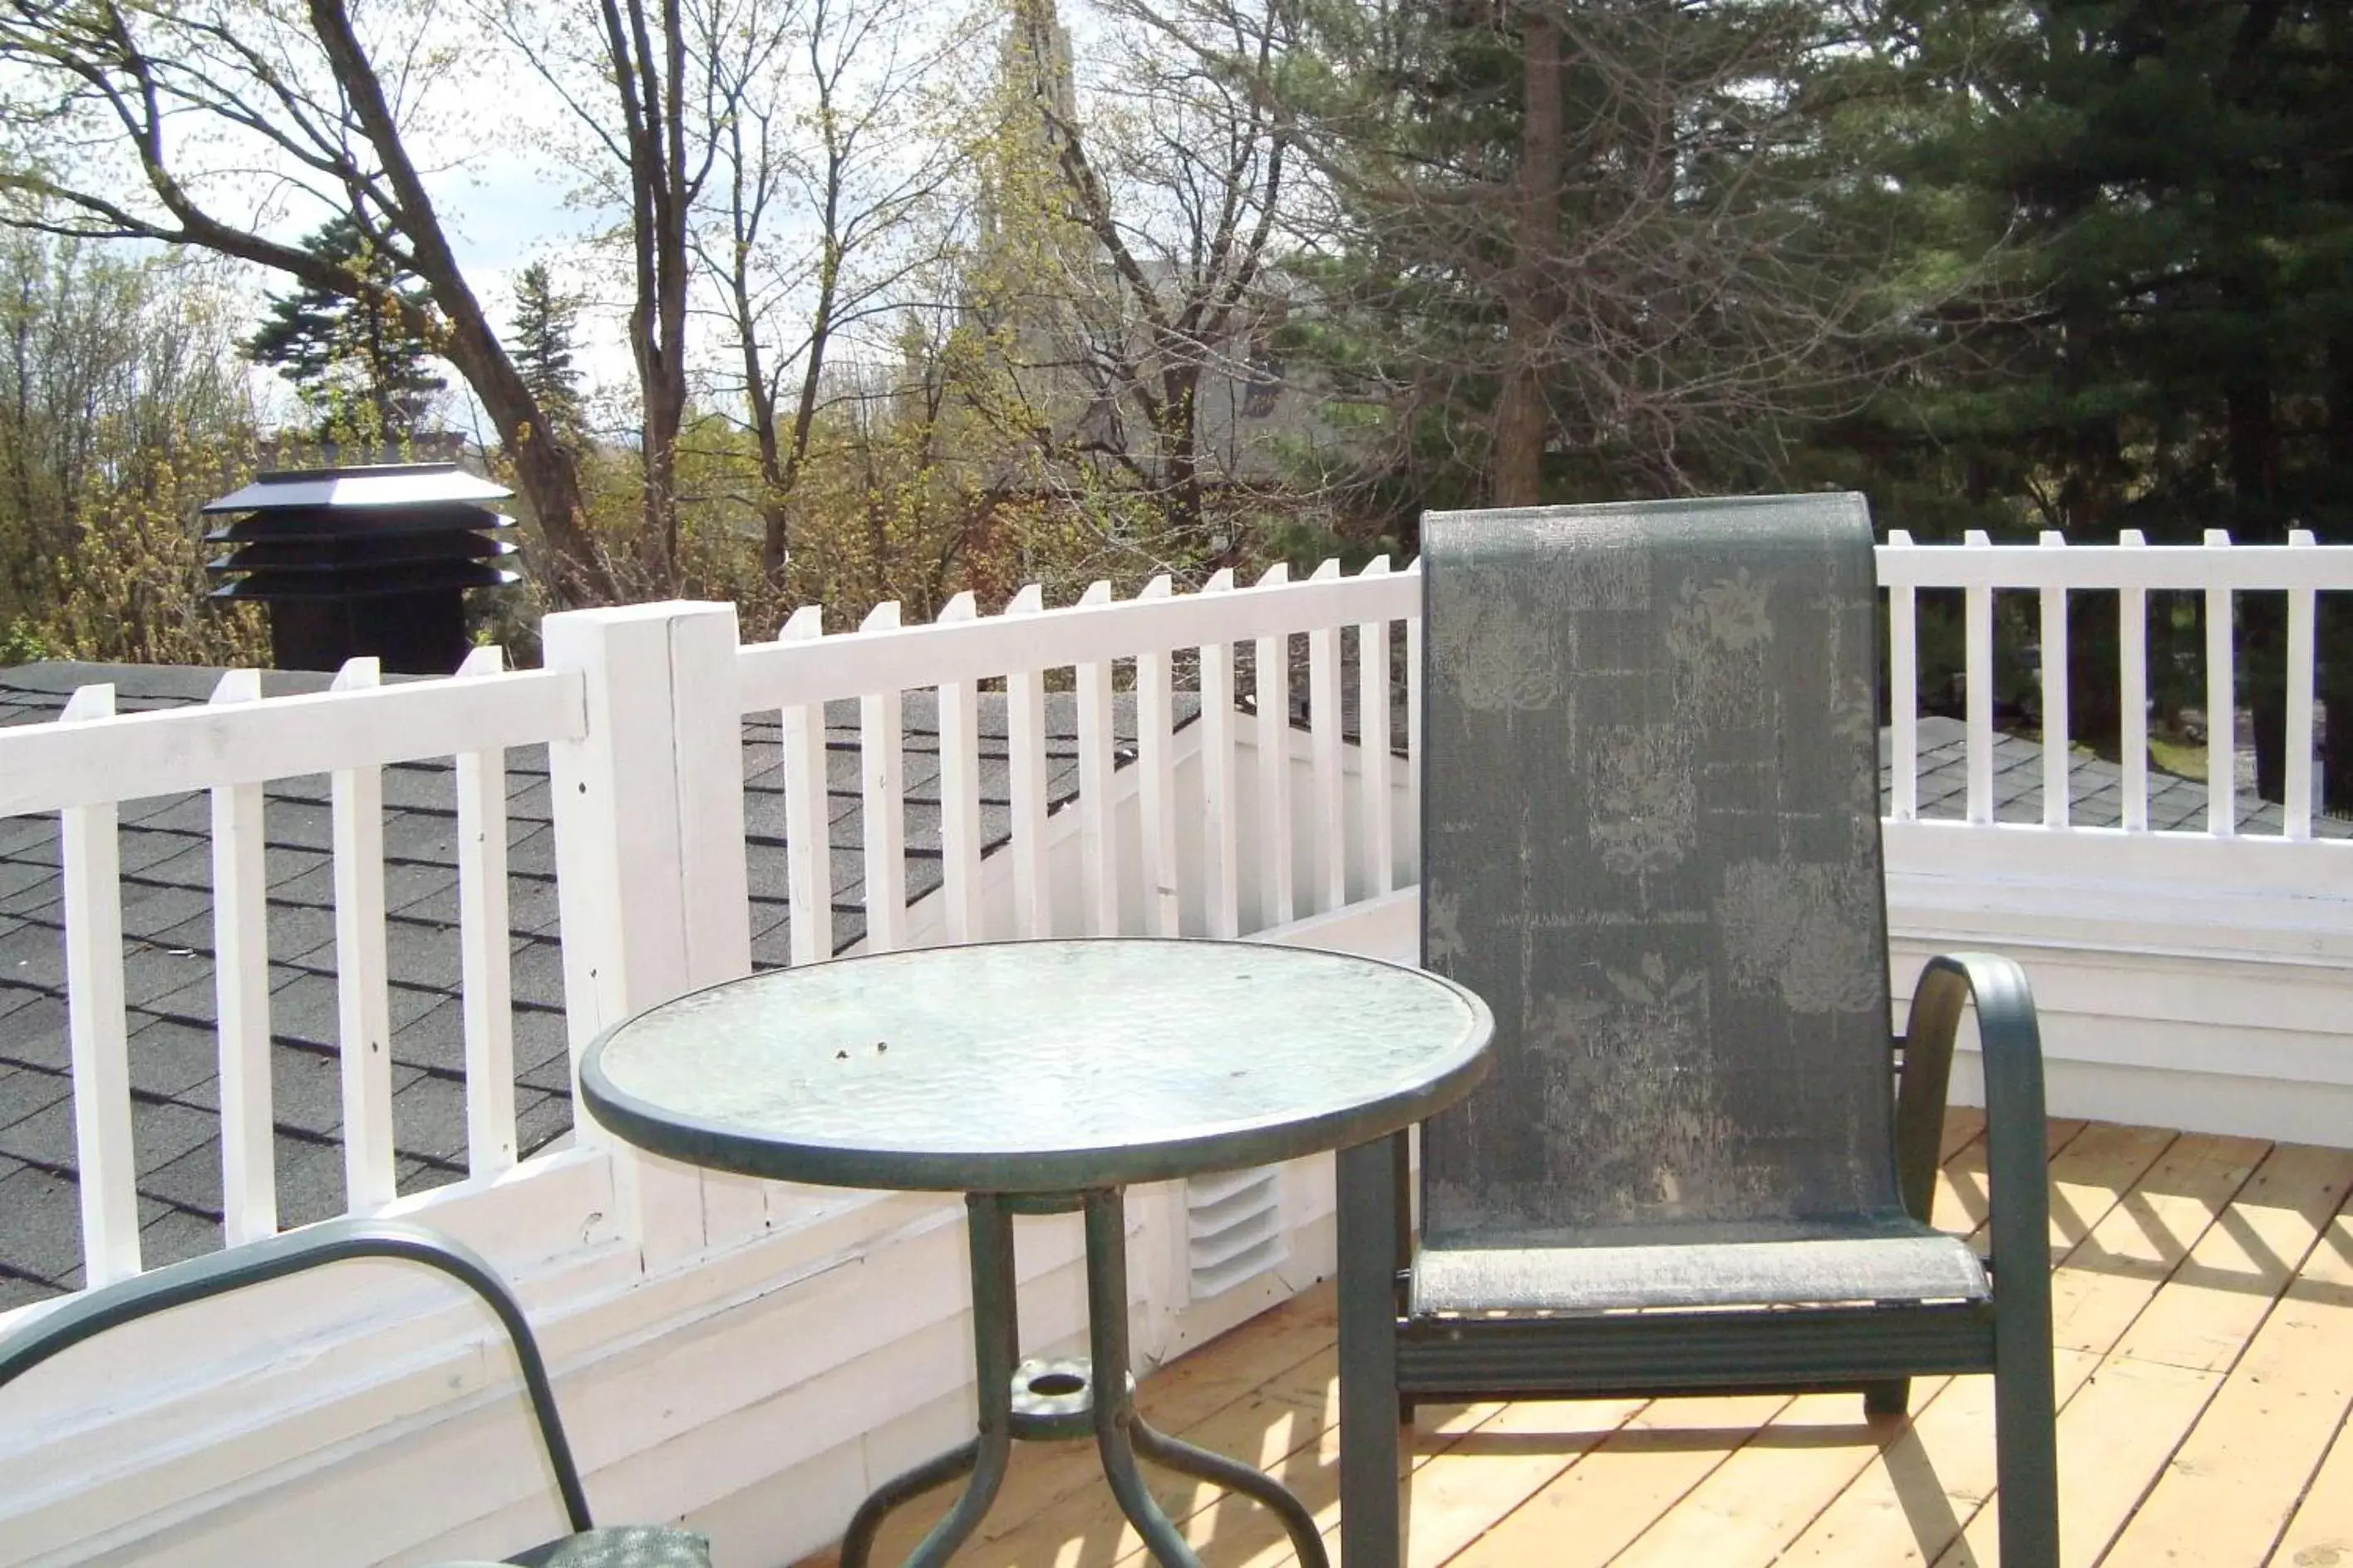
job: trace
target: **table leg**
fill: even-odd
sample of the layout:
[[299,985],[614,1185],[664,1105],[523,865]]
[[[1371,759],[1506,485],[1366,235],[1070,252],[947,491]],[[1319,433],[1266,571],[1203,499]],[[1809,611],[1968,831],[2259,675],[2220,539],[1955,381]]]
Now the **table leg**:
[[885,1483],[860,1505],[842,1540],[840,1568],[866,1568],[883,1518],[901,1503],[968,1471],[971,1479],[949,1513],[924,1537],[906,1561],[905,1568],[939,1568],[968,1537],[992,1504],[1006,1472],[1011,1439],[1011,1382],[1018,1340],[1011,1218],[1001,1199],[992,1194],[974,1194],[966,1196],[977,1381],[978,1434],[975,1440]]
[[1151,1495],[1135,1467],[1137,1457],[1246,1494],[1278,1512],[1303,1568],[1326,1568],[1327,1559],[1314,1517],[1298,1498],[1275,1479],[1250,1466],[1156,1432],[1136,1414],[1125,1374],[1129,1355],[1124,1205],[1119,1190],[1088,1192],[1084,1208],[1089,1283],[1092,1365],[1095,1370],[1094,1420],[1099,1450],[1116,1501],[1164,1568],[1200,1568],[1197,1557]]
[[1398,1393],[1398,1278],[1406,1260],[1401,1250],[1407,1134],[1401,1132],[1337,1152],[1338,1321],[1341,1548],[1346,1568],[1396,1568],[1405,1560],[1410,1492],[1402,1471],[1410,1443],[1410,1425]]

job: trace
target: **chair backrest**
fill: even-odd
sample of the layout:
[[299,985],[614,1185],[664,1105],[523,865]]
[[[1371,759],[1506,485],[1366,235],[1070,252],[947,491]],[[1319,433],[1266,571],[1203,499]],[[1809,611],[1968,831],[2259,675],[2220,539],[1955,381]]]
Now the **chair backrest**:
[[1482,994],[1497,1018],[1498,1067],[1470,1100],[1429,1122],[1422,1141],[1422,1225],[1430,1242],[1531,1246],[1609,1240],[1702,1239],[1701,1227],[1901,1214],[1893,1163],[1891,1029],[1878,806],[1875,577],[1870,521],[1861,496],[1822,495],[1431,514],[1425,519],[1424,963]]

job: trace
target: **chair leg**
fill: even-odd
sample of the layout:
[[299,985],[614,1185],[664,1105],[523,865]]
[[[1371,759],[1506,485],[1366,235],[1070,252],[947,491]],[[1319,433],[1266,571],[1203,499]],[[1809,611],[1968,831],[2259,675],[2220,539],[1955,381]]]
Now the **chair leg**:
[[1398,1157],[1394,1139],[1382,1139],[1337,1154],[1341,1556],[1345,1568],[1399,1568],[1405,1558],[1407,1503],[1401,1473],[1404,1403],[1398,1397],[1395,1250],[1397,1184],[1389,1163]]
[[1998,1449],[1998,1502],[2003,1568],[2058,1568],[2060,1548],[2059,1505],[2053,1388],[2046,1350],[2042,1377],[1996,1377],[1996,1438]]
[[1866,1416],[1901,1416],[1908,1412],[1910,1379],[1890,1379],[1866,1384],[1863,1391]]

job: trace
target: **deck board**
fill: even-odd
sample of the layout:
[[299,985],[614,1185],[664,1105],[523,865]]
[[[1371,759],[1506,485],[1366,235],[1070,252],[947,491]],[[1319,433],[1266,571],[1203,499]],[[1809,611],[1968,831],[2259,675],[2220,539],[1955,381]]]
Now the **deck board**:
[[[2353,1153],[2154,1129],[2053,1121],[2049,1136],[2065,1568],[2174,1563],[2256,1568],[2353,1562]],[[1426,1407],[1412,1452],[1411,1568],[1654,1568],[1680,1564],[1999,1564],[1991,1383],[1969,1377],[1915,1381],[1910,1418],[1866,1421],[1855,1395],[1759,1396]],[[1331,1538],[1338,1521],[1333,1296],[1325,1284],[1145,1379],[1141,1404],[1162,1428],[1269,1468],[1299,1492]],[[996,1512],[955,1560],[960,1568],[1148,1568],[1151,1561],[1103,1489],[1089,1447],[1021,1446]],[[1210,1568],[1288,1568],[1295,1560],[1271,1515],[1248,1502],[1148,1468],[1158,1498]],[[1936,1223],[1983,1243],[1988,1201],[1981,1117],[1956,1113],[1945,1140]],[[875,1561],[897,1563],[948,1500],[944,1490],[892,1521]],[[828,1552],[802,1568],[835,1568]]]

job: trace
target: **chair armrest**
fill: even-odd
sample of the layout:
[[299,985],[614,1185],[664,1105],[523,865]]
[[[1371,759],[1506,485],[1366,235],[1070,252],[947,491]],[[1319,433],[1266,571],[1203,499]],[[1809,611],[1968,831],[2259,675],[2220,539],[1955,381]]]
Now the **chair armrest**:
[[[1999,1280],[2029,1296],[2048,1297],[2048,1170],[2042,1058],[2034,1005],[2025,974],[2012,960],[1992,953],[1957,953],[1935,956],[1924,966],[1907,1018],[1905,1074],[1898,1110],[1899,1130],[1926,1115],[1916,1109],[1915,1070],[1919,1100],[1933,1096],[1940,1111],[1962,1010],[1972,1004],[1977,1013],[1985,1087],[1992,1258]],[[1916,1162],[1902,1171],[1907,1208],[1912,1208],[1915,1178],[1922,1187],[1915,1214],[1925,1218],[1934,1178],[1933,1144],[1923,1173]]]
[[330,1220],[156,1269],[83,1293],[0,1342],[0,1386],[68,1349],[127,1321],[332,1263],[359,1258],[397,1259],[431,1268],[465,1285],[497,1314],[512,1345],[572,1531],[592,1528],[585,1493],[558,1414],[542,1355],[521,1305],[491,1266],[470,1247],[433,1230],[409,1222],[344,1218]]

